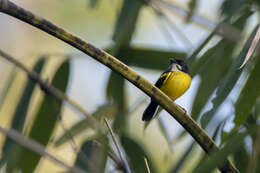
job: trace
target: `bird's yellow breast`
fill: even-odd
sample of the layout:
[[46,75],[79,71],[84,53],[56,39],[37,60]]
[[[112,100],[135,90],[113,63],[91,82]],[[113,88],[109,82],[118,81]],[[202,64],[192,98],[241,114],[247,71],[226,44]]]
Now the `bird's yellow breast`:
[[179,97],[184,94],[187,89],[189,88],[191,81],[191,77],[187,74],[181,71],[176,71],[172,72],[169,72],[160,89],[167,95],[173,99],[175,100]]

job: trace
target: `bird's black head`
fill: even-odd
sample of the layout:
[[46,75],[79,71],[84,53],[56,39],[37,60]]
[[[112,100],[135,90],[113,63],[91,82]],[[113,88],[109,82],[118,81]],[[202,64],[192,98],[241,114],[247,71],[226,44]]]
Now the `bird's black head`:
[[170,61],[171,65],[176,64],[180,66],[182,68],[178,69],[186,73],[190,74],[189,71],[187,64],[182,60],[180,59],[171,58]]

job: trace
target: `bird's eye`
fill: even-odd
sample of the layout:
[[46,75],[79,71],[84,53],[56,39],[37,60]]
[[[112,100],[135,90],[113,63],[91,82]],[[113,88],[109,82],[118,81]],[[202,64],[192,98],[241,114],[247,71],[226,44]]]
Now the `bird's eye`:
[[176,66],[178,70],[182,70],[182,67],[180,65],[176,64]]

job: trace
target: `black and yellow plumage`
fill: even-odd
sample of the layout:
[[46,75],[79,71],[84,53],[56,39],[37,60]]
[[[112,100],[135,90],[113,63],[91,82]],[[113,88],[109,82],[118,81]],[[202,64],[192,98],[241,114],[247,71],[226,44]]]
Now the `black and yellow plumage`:
[[[179,97],[185,93],[185,92],[189,87],[191,82],[191,78],[189,74],[188,66],[186,64],[183,60],[175,59],[171,59],[169,68],[164,72],[161,75],[155,84],[155,86],[162,90],[163,92],[174,100],[175,100]],[[158,103],[152,99],[150,103],[146,109],[143,114],[142,121],[147,121],[151,120],[155,113],[157,109],[158,105]]]

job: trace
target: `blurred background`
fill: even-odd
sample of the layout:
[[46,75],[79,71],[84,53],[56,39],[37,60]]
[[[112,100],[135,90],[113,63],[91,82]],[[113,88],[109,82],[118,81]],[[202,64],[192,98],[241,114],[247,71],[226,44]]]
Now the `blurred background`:
[[[177,58],[187,60],[193,78],[190,89],[175,102],[185,109],[189,115],[200,124],[221,148],[221,154],[212,159],[222,160],[229,156],[236,167],[242,172],[258,172],[260,159],[259,116],[260,99],[259,71],[259,46],[243,68],[239,68],[244,61],[252,41],[259,31],[259,0],[224,0],[220,1],[192,0],[86,0],[67,1],[55,0],[51,1],[41,0],[36,1],[28,0],[26,1],[11,1],[22,7],[81,37],[97,47],[105,50],[131,67],[141,75],[153,83],[157,80],[160,74],[168,67],[170,58]],[[121,147],[124,158],[128,163],[132,172],[146,172],[143,156],[147,157],[152,172],[170,173],[179,172],[207,172],[216,171],[215,167],[203,164],[206,157],[204,152],[175,120],[164,109],[147,125],[141,119],[144,110],[150,100],[148,96],[123,78],[95,60],[63,42],[17,19],[0,13],[0,49],[41,74],[42,78],[49,81],[97,118],[104,127],[110,150],[116,150],[103,120],[105,116],[114,130]],[[0,88],[0,127],[12,128],[46,146],[48,151],[70,165],[76,165],[89,172],[117,172],[124,171],[104,151],[95,145],[95,141],[101,136],[92,128],[82,114],[66,103],[48,98],[40,88],[28,79],[27,75],[1,57],[0,64],[1,79]],[[67,172],[62,168],[49,160],[29,152],[7,139],[1,133],[0,138],[2,171],[13,172],[20,170],[24,172]],[[80,152],[88,157],[87,161],[80,157]],[[56,110],[52,111],[52,102]],[[90,164],[97,168],[91,168]]]

